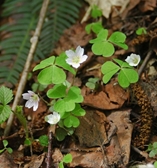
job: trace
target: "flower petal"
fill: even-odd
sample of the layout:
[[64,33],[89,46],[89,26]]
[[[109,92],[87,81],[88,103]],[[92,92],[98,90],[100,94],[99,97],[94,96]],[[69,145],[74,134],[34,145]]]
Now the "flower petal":
[[82,56],[84,52],[84,49],[79,46],[76,48],[76,55],[78,56]]
[[75,52],[72,50],[68,50],[64,52],[66,53],[66,55],[70,58],[75,56]]
[[22,93],[23,99],[28,100],[30,99],[31,95],[28,93],[24,93],[23,95]]
[[50,124],[57,124],[59,122],[60,118],[60,114],[56,113],[58,112],[52,112],[54,113],[46,116],[45,117],[45,121],[49,123]]
[[25,105],[25,107],[30,108],[34,106],[34,103],[32,101],[28,100]]
[[87,55],[83,55],[80,59],[80,63],[82,63],[87,60],[88,56]]
[[137,66],[139,64],[140,60],[141,60],[140,55],[137,55],[132,53],[130,56],[126,56],[128,57],[124,60],[131,66]]

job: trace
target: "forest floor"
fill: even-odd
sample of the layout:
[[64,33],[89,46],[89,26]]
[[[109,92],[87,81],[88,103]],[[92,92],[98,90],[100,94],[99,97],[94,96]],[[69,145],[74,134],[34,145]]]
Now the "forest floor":
[[[0,168],[15,168],[19,167],[30,168],[42,168],[47,167],[47,161],[51,163],[51,167],[58,167],[58,163],[62,160],[64,154],[70,153],[73,159],[71,163],[66,164],[65,167],[82,167],[97,168],[101,167],[108,168],[121,168],[130,167],[134,165],[145,165],[149,163],[154,163],[157,159],[156,157],[149,157],[149,152],[147,151],[148,145],[157,141],[157,86],[157,58],[156,54],[157,48],[157,11],[157,0],[139,1],[130,0],[130,2],[121,13],[118,8],[114,8],[107,19],[102,17],[103,26],[111,33],[118,30],[123,32],[127,37],[126,43],[129,50],[117,49],[113,56],[108,58],[95,56],[91,51],[91,44],[88,42],[96,36],[93,34],[87,34],[85,30],[85,26],[93,21],[91,18],[81,23],[83,17],[82,14],[76,24],[67,29],[57,44],[51,55],[58,55],[64,51],[80,46],[84,48],[85,52],[88,56],[88,60],[79,67],[77,76],[76,85],[80,87],[84,100],[81,106],[86,110],[86,115],[80,118],[80,124],[72,136],[67,136],[63,141],[59,142],[53,136],[52,140],[52,148],[51,155],[52,159],[48,160],[45,148],[41,145],[37,139],[42,135],[48,135],[49,125],[45,122],[44,118],[49,112],[45,103],[40,100],[39,107],[35,113],[32,109],[24,108],[24,113],[28,120],[28,125],[34,140],[31,146],[25,147],[22,145],[24,142],[24,131],[17,119],[14,120],[10,135],[4,138],[9,141],[9,145],[13,150],[12,155],[5,151],[0,156]],[[146,65],[142,70],[138,83],[126,89],[121,88],[117,83],[115,76],[109,83],[103,85],[100,81],[98,89],[94,90],[89,89],[85,84],[90,77],[102,78],[100,68],[103,63],[114,58],[119,58],[123,61],[131,53],[135,53],[141,55],[141,62],[138,68],[139,70],[144,61],[150,55]],[[148,33],[137,36],[136,30],[140,27],[144,27]],[[26,83],[29,87],[37,77],[34,77]],[[84,8],[89,7],[86,3]],[[31,68],[34,69],[35,62]],[[69,82],[72,76],[69,75]],[[85,16],[85,11],[82,12]],[[151,114],[153,110],[153,115]],[[32,151],[32,156],[30,151]]]

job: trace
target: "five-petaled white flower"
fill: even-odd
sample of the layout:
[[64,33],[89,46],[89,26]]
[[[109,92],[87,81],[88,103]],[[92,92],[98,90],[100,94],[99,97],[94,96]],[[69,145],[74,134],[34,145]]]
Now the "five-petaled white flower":
[[38,95],[36,94],[32,91],[28,91],[28,93],[24,93],[22,94],[23,98],[23,99],[27,100],[26,105],[25,103],[25,107],[29,108],[33,107],[33,111],[36,111],[38,107],[39,99]]
[[68,57],[66,60],[66,61],[70,66],[71,64],[74,68],[78,68],[82,62],[83,64],[84,60],[85,62],[88,57],[87,55],[83,55],[84,53],[84,49],[79,46],[76,48],[76,51],[70,50],[65,51],[65,52]]
[[53,114],[48,114],[50,115],[45,116],[45,121],[48,122],[48,123],[53,125],[59,122],[60,120],[60,114],[56,112],[53,112]]
[[133,53],[129,56],[126,56],[128,57],[124,60],[131,66],[137,66],[139,64],[140,60],[141,60],[140,55],[134,54]]

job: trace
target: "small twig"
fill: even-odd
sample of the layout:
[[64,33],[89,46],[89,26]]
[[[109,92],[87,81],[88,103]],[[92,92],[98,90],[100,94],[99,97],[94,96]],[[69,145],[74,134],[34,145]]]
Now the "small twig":
[[150,58],[151,54],[152,56],[153,51],[151,50],[150,49],[146,56],[143,62],[138,71],[139,76],[141,76],[142,72],[145,67],[147,63]]
[[46,168],[50,168],[51,167],[51,163],[52,159],[51,160],[52,156],[51,158],[52,148],[52,135],[54,135],[56,127],[56,125],[51,125],[49,129],[49,133],[48,134],[49,140],[48,145],[49,143],[48,148],[48,150],[46,164]]
[[50,168],[51,166],[51,160],[52,146],[52,133],[53,132],[49,131],[49,136],[48,134],[49,139],[48,143],[49,145],[48,146],[48,150],[46,164],[46,168]]
[[148,153],[144,151],[139,150],[139,149],[133,146],[130,147],[134,148],[132,149],[142,156],[147,159],[148,157]]
[[[29,70],[34,54],[35,51],[38,43],[39,38],[44,21],[45,16],[47,11],[48,3],[49,5],[49,0],[43,0],[43,4],[41,9],[38,23],[33,37],[32,38],[32,44],[26,61],[25,66],[23,70],[23,72],[18,86],[14,101],[12,107],[12,111],[15,111],[22,94],[23,91],[27,81],[27,77],[29,72]],[[12,112],[9,118],[4,132],[4,136],[7,136],[9,134],[13,120],[14,116],[14,112],[13,114]]]

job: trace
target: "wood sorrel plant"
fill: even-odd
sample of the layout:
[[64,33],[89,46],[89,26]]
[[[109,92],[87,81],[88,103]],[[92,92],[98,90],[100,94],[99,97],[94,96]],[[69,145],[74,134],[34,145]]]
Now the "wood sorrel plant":
[[[79,87],[72,85],[75,83],[69,83],[66,79],[66,75],[65,70],[66,70],[73,74],[74,78],[75,78],[77,71],[77,69],[80,65],[83,62],[87,59],[87,55],[83,55],[84,51],[84,49],[79,46],[77,46],[75,53],[73,50],[69,50],[64,53],[60,54],[58,57],[52,56],[40,62],[33,70],[33,71],[40,70],[39,74],[38,75],[38,80],[41,84],[46,85],[52,85],[54,86],[47,91],[47,96],[51,99],[53,100],[51,106],[50,110],[55,113],[53,115],[46,116],[45,120],[49,123],[51,124],[55,124],[59,121],[58,125],[59,123],[60,128],[56,130],[57,139],[59,140],[63,140],[65,136],[66,136],[68,132],[69,134],[73,133],[73,128],[74,128],[78,127],[80,123],[78,117],[78,116],[82,116],[85,115],[85,110],[81,107],[80,103],[84,102],[83,101],[83,96],[81,95],[81,91]],[[55,114],[59,113],[60,117]]]
[[[117,59],[113,59],[113,61],[107,61],[102,65],[101,70],[103,77],[102,79],[104,84],[108,83],[111,78],[116,74],[118,75],[118,82],[121,87],[126,88],[132,83],[136,83],[138,81],[139,77],[137,71],[132,67],[138,65],[140,61],[140,56],[135,54],[131,54],[130,57],[129,55],[125,61],[125,62],[121,60]],[[97,37],[94,39],[90,40],[90,43],[92,43],[92,52],[96,55],[105,57],[109,57],[113,55],[115,51],[115,46],[121,47],[122,48],[126,50],[128,49],[128,46],[125,44],[126,36],[124,33],[118,31],[114,32],[109,36],[108,31],[108,30],[103,28],[100,22],[97,22],[86,26],[85,30],[89,33],[92,31],[95,33],[96,33]]]

